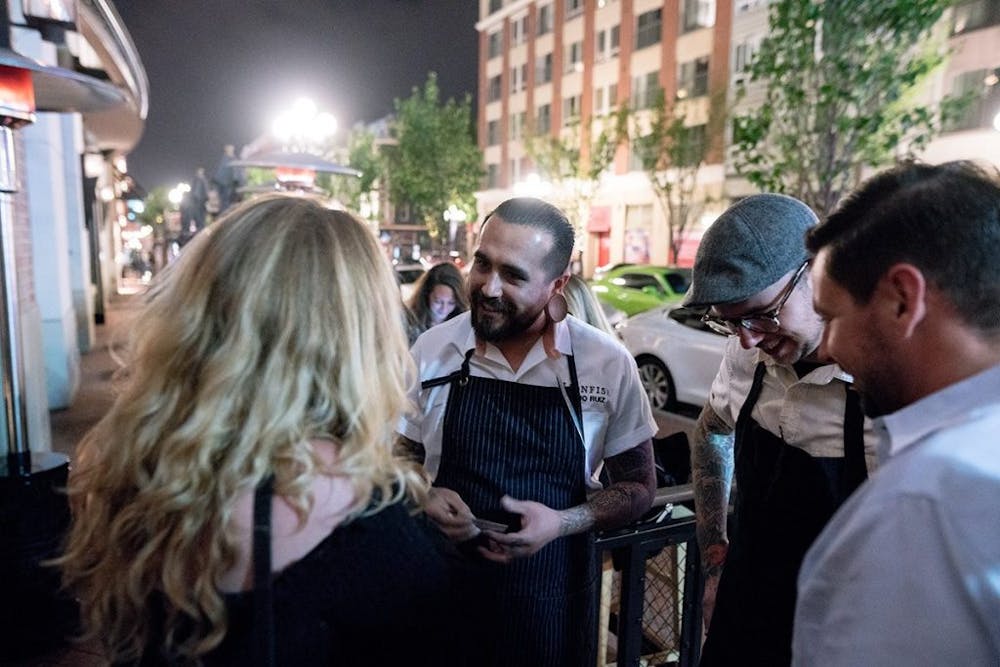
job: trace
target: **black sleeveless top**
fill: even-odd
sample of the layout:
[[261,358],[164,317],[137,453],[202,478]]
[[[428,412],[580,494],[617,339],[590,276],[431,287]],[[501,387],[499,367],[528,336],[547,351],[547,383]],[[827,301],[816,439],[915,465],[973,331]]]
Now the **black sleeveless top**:
[[[461,665],[463,631],[458,628],[465,569],[459,564],[460,557],[428,519],[413,517],[401,502],[375,513],[341,525],[302,558],[274,575],[272,583],[274,665],[359,665],[412,664]],[[261,665],[259,622],[255,621],[255,590],[223,595],[228,614],[228,630],[221,646],[202,658],[205,665]],[[144,665],[181,664],[150,649],[140,663]]]

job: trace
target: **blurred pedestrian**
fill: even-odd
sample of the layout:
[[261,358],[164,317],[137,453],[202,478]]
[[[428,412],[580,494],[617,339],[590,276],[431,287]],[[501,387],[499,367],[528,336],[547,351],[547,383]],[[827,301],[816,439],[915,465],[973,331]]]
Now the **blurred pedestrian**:
[[194,240],[176,263],[158,277],[133,328],[132,356],[114,407],[82,441],[68,488],[75,516],[62,566],[66,583],[81,601],[86,636],[101,639],[112,662],[152,664],[206,664],[357,665],[414,663],[452,664],[457,625],[447,609],[456,594],[439,533],[411,515],[410,500],[422,501],[426,490],[414,467],[391,456],[392,427],[406,406],[406,379],[412,367],[400,321],[398,292],[389,267],[367,227],[347,213],[329,210],[304,198],[265,196],[239,207]]
[[205,227],[207,207],[210,186],[206,177],[204,168],[198,167],[194,178],[191,185],[190,198],[190,217],[193,222],[195,232],[199,231]]
[[962,161],[935,166],[908,163],[876,176],[857,189],[826,221],[808,234],[808,246],[816,254],[813,269],[816,309],[825,318],[824,349],[854,376],[868,414],[876,418],[882,462],[879,472],[842,507],[811,548],[799,574],[799,601],[795,618],[794,663],[801,666],[1000,665],[1000,391],[1000,172]]
[[[875,463],[875,438],[862,413],[849,376],[818,352],[824,324],[812,307],[812,290],[804,234],[818,219],[803,202],[775,193],[749,196],[727,209],[706,231],[696,255],[692,285],[685,298],[685,306],[710,308],[702,320],[713,329],[730,336],[709,400],[699,416],[690,444],[698,536],[705,578],[703,607],[707,632],[701,665],[734,665],[749,661],[774,667],[790,664],[797,573],[805,552],[839,505],[867,477],[867,465]],[[733,535],[727,532],[729,495],[734,469],[736,484]]]
[[236,159],[234,146],[226,144],[223,150],[223,154],[213,174],[212,181],[218,195],[219,213],[223,212],[236,201],[239,183],[237,169],[230,164]]
[[458,267],[448,261],[433,266],[418,279],[408,305],[412,317],[409,335],[411,345],[419,335],[428,329],[468,310],[468,301],[463,277]]

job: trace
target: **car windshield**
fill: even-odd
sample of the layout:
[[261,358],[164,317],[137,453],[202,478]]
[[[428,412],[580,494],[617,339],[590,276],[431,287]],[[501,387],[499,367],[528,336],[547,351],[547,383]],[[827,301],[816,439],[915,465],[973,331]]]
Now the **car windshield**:
[[690,270],[678,269],[674,269],[664,273],[664,278],[670,286],[674,293],[681,294],[686,293],[690,286],[691,278],[691,274]]

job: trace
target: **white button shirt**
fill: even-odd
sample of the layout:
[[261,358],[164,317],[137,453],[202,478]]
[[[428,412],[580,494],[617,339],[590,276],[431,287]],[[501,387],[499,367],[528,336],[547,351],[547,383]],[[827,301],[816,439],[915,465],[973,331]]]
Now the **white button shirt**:
[[1000,365],[926,397],[875,422],[890,458],[838,511],[807,554],[798,578],[799,595],[794,624],[793,664],[803,666],[878,666],[1000,665]]
[[[762,359],[766,367],[761,393],[752,413],[754,420],[769,432],[814,457],[844,457],[845,384],[852,382],[852,377],[835,364],[822,365],[800,378],[791,366],[778,363],[757,348],[743,349],[737,336],[730,336],[723,361],[711,388],[710,405],[720,418],[733,429],[751,387],[756,366]],[[867,469],[872,472],[877,464],[877,438],[870,420],[865,419],[865,448]]]
[[[586,450],[584,475],[589,489],[601,489],[601,484],[595,478],[603,460],[633,448],[654,435],[657,429],[633,359],[619,341],[569,315],[564,321],[555,325],[555,349],[562,355],[554,360],[547,356],[540,338],[515,373],[497,347],[487,343],[484,355],[472,354],[469,373],[473,376],[547,387],[563,386],[569,391],[570,379],[566,355],[573,355],[577,372],[583,418],[582,426]],[[411,349],[418,371],[418,379],[410,388],[410,398],[416,409],[401,419],[397,429],[404,437],[423,444],[426,452],[425,467],[432,478],[436,475],[440,462],[445,411],[450,390],[450,383],[422,390],[420,382],[450,374],[460,368],[466,352],[477,345],[469,311],[430,329],[419,337]],[[569,404],[566,410],[574,414]]]

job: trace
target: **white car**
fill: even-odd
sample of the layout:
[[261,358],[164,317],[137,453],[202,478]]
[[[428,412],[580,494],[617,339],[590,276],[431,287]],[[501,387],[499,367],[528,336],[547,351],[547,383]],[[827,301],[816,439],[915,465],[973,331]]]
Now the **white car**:
[[638,314],[623,321],[616,328],[626,347],[636,360],[640,377],[652,407],[661,410],[676,409],[679,402],[700,408],[707,402],[712,383],[719,369],[727,342],[727,337],[713,331],[701,322],[701,312],[682,307],[664,306]]

